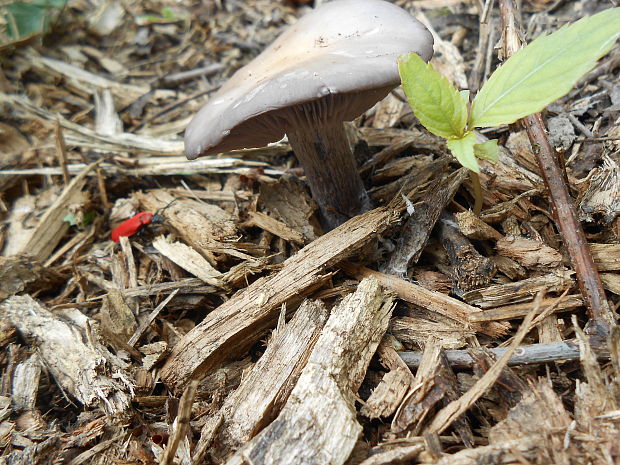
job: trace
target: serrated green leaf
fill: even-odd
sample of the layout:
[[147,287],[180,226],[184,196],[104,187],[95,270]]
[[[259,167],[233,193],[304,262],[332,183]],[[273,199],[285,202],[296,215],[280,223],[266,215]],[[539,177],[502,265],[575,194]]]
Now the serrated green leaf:
[[547,36],[541,36],[516,53],[495,71],[476,96],[472,105],[470,127],[486,127],[512,123],[522,117],[541,111],[545,106],[569,92],[576,82],[596,65],[596,61],[611,49],[620,35],[620,8],[610,8],[590,17],[584,18]]
[[429,64],[425,63],[423,59],[413,52],[400,57],[398,61],[399,72],[401,77],[403,89],[416,116],[420,121],[431,133],[444,138],[457,138],[463,135],[468,116],[467,107],[456,88],[452,85]]
[[474,145],[476,145],[476,135],[472,132],[468,132],[461,138],[451,139],[447,140],[447,144],[452,153],[463,166],[477,173],[481,172],[474,153]]
[[497,162],[499,155],[498,140],[492,139],[480,144],[476,144],[473,146],[475,157],[485,159],[493,162]]

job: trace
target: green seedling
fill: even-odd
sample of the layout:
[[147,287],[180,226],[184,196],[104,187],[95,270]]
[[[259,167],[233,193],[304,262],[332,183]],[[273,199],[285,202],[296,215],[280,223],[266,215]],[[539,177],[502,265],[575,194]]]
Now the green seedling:
[[5,42],[21,40],[25,38],[42,34],[48,31],[52,22],[52,18],[56,17],[65,6],[67,0],[33,0],[28,2],[19,1],[13,2],[4,2],[0,7],[0,24],[4,25],[0,29],[0,42]]
[[433,68],[414,53],[401,56],[398,63],[403,89],[417,118],[430,132],[447,140],[448,147],[460,163],[474,173],[480,173],[477,158],[497,161],[499,151],[496,140],[478,143],[474,129],[509,124],[523,117],[543,110],[547,105],[568,93],[578,80],[594,68],[598,59],[609,52],[620,35],[620,8],[611,8],[563,27],[552,34],[539,37],[511,57],[493,73],[477,94],[470,105],[469,91],[459,91]]

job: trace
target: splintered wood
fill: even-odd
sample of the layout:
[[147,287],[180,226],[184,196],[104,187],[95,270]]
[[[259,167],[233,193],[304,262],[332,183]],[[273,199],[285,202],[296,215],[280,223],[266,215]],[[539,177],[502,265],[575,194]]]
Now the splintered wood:
[[387,327],[392,308],[391,298],[387,298],[376,280],[370,278],[361,282],[356,292],[346,297],[338,307],[334,308],[285,406],[274,421],[225,463],[231,465],[247,463],[262,464],[294,463],[301,464],[344,464],[363,429],[357,421],[354,405],[354,395],[363,380],[368,365]]

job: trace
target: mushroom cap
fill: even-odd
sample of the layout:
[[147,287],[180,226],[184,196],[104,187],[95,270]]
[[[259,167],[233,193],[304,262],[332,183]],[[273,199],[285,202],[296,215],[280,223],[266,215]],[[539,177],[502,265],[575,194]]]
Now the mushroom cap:
[[403,54],[416,51],[427,62],[433,54],[433,38],[429,31],[406,11],[384,0],[337,0],[322,5],[297,21],[251,62],[236,72],[210,99],[191,121],[185,133],[185,148],[188,159],[243,148],[260,147],[279,140],[287,133],[309,125],[318,125],[354,119],[381,99],[400,82],[396,58]]

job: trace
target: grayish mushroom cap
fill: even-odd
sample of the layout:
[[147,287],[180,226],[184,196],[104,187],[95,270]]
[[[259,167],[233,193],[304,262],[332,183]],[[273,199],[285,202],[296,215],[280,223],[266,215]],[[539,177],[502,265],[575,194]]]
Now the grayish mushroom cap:
[[185,133],[185,148],[188,159],[243,148],[260,147],[279,140],[288,132],[294,131],[301,125],[318,125],[352,120],[384,97],[389,91],[400,83],[396,58],[409,52],[416,52],[427,62],[433,54],[433,39],[429,31],[406,11],[388,2],[380,0],[337,0],[325,4],[300,19],[251,62],[236,72],[210,99],[191,121]]

